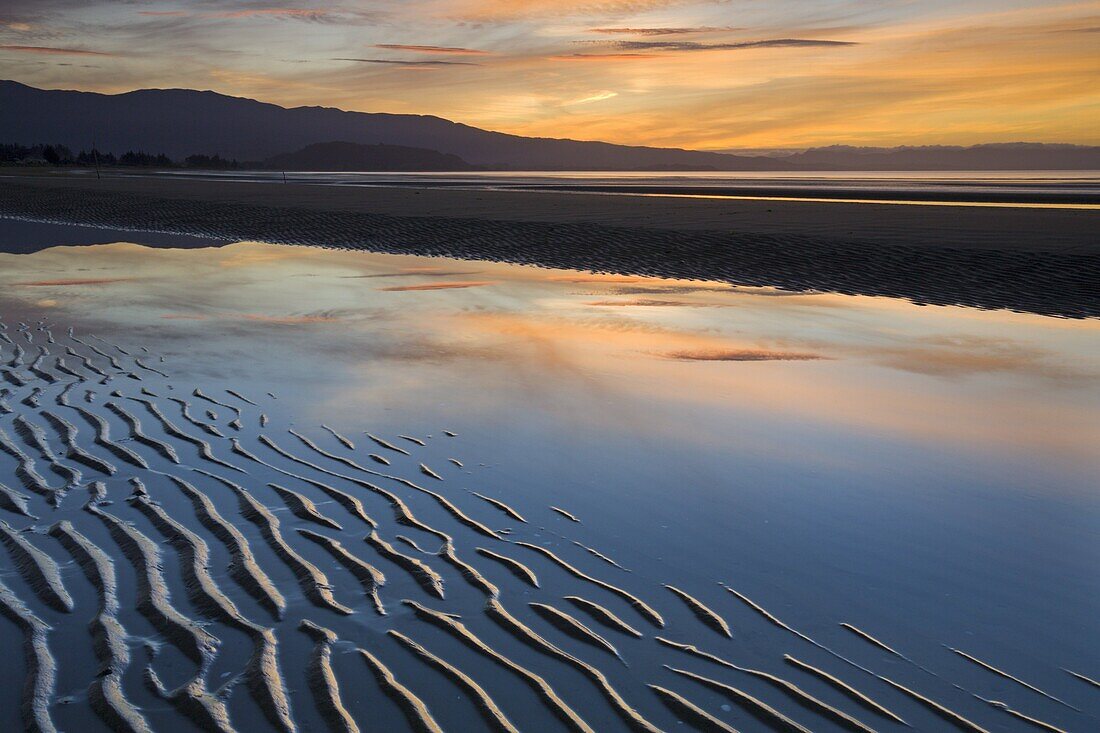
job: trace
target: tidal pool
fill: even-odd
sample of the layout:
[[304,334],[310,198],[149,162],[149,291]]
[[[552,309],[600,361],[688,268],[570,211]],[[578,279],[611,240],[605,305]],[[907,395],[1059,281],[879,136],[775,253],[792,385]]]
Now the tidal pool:
[[[941,730],[947,723],[929,700],[987,730],[1030,729],[1022,714],[1064,730],[1092,730],[1100,713],[1100,658],[1100,323],[844,296],[253,243],[173,249],[118,242],[0,255],[0,365],[8,371],[0,427],[17,450],[0,453],[0,484],[28,496],[28,516],[0,509],[14,532],[54,559],[74,605],[71,614],[46,605],[9,541],[0,579],[50,629],[45,638],[59,669],[48,709],[60,729],[105,730],[87,690],[99,668],[87,627],[101,601],[81,565],[47,529],[65,519],[113,558],[131,661],[118,678],[126,697],[157,731],[187,718],[142,679],[148,666],[170,691],[195,677],[196,668],[136,606],[141,575],[104,519],[85,509],[92,483],[103,482],[107,512],[157,542],[171,602],[222,642],[202,675],[212,694],[227,682],[226,715],[239,731],[279,725],[243,684],[233,685],[253,649],[247,635],[219,617],[188,580],[186,542],[155,518],[154,506],[209,544],[211,576],[247,620],[273,629],[293,721],[305,729],[327,719],[306,662],[323,645],[297,627],[303,618],[336,632],[331,658],[347,713],[364,729],[400,729],[411,721],[356,648],[366,649],[421,701],[443,730],[493,729],[468,690],[386,632],[397,630],[475,680],[517,730],[578,729],[524,678],[401,601],[455,615],[491,649],[542,680],[592,730],[673,729],[694,718],[646,685],[659,685],[740,731],[765,730],[776,721],[753,704],[668,667],[730,685],[813,731],[851,729],[851,723],[755,672],[771,674],[877,731],[904,727],[784,655],[836,677],[919,730]],[[197,485],[242,534],[287,601],[283,618],[272,618],[233,577],[229,551],[169,476]],[[288,546],[323,572],[346,616],[317,602],[232,489],[209,473],[237,483],[274,513]],[[566,661],[490,611],[484,586],[441,554],[442,536],[399,521],[393,502],[346,477],[378,484],[406,504],[419,521],[453,538],[455,554],[492,584],[510,619],[576,661]],[[383,541],[441,574],[443,600],[365,537],[368,525],[320,483],[359,499]],[[386,574],[379,616],[348,566],[298,528],[330,537]],[[72,422],[81,448],[116,465],[112,476],[82,464],[77,482],[50,468],[74,459],[45,411]],[[0,692],[0,728],[18,728],[25,664],[12,662]],[[18,451],[31,457],[58,500],[27,490]],[[111,441],[140,455],[146,467],[118,459],[82,410],[109,423]],[[567,595],[600,604],[642,635],[610,627]],[[4,622],[0,646],[11,660],[22,659],[23,632]],[[612,653],[532,602],[566,613],[615,647]],[[210,444],[213,464],[156,418],[149,402],[177,429]],[[477,547],[520,561],[539,578],[537,589]],[[144,436],[174,446],[178,463],[136,436],[124,412],[139,418]],[[308,498],[339,530],[304,517],[293,495]],[[656,641],[655,637],[695,647],[741,670]],[[19,419],[41,426],[51,461]],[[550,550],[584,579],[536,549]],[[628,595],[660,615],[659,626]]]

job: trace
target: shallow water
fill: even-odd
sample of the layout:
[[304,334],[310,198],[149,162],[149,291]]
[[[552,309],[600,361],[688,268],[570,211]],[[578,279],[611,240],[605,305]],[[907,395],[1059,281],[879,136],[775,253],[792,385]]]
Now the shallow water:
[[[732,684],[814,731],[840,730],[836,722],[761,679],[656,643],[655,635],[782,678],[879,731],[903,729],[783,659],[785,653],[836,676],[921,730],[943,730],[944,719],[881,677],[913,690],[990,731],[1027,729],[1027,724],[974,694],[1066,730],[1093,730],[1100,715],[1099,691],[1064,670],[1100,678],[1100,494],[1100,323],[850,297],[249,243],[183,250],[118,243],[0,255],[0,320],[6,324],[0,366],[20,358],[0,426],[28,454],[35,453],[14,429],[19,414],[43,426],[63,464],[66,450],[40,411],[62,414],[78,428],[78,444],[120,468],[110,479],[88,467],[57,509],[27,490],[36,521],[0,509],[9,525],[45,527],[66,518],[115,559],[123,625],[134,638],[123,689],[157,730],[183,718],[142,684],[143,638],[159,639],[163,649],[151,665],[169,688],[184,682],[195,666],[134,610],[135,572],[102,521],[82,510],[88,481],[106,480],[110,511],[159,543],[171,599],[183,614],[201,619],[174,549],[130,496],[129,476],[141,476],[152,499],[208,543],[212,576],[246,618],[274,628],[294,717],[303,728],[321,725],[304,667],[314,641],[296,627],[305,617],[337,633],[333,662],[345,705],[363,728],[401,729],[407,722],[353,648],[367,648],[424,702],[444,730],[487,729],[459,688],[384,633],[396,628],[475,679],[521,731],[566,729],[524,681],[415,615],[402,599],[455,614],[487,644],[541,677],[596,731],[627,729],[627,721],[582,671],[527,644],[483,611],[486,596],[441,557],[419,553],[397,535],[434,554],[441,540],[427,531],[397,524],[389,502],[332,472],[377,483],[400,497],[421,521],[454,537],[456,554],[497,587],[503,607],[542,637],[601,671],[634,710],[659,729],[676,730],[678,717],[646,685],[668,687],[740,731],[769,729],[742,704],[662,665]],[[76,610],[69,615],[46,607],[8,559],[0,579],[53,628],[47,641],[60,666],[52,715],[61,729],[95,730],[85,691],[97,668],[86,626],[96,610],[96,591],[54,537],[26,535],[57,561]],[[162,473],[196,484],[243,534],[288,603],[278,623],[229,577],[227,548],[197,522],[194,508]],[[192,467],[241,483],[278,516],[286,542],[327,575],[335,600],[356,610],[346,617],[308,601],[293,573],[240,511],[232,491]],[[284,471],[326,483],[360,499],[384,540],[442,574],[445,601],[362,540],[368,527],[328,494]],[[295,528],[329,535],[388,576],[379,594],[388,616],[376,616],[353,575]],[[56,357],[83,376],[68,401],[109,421],[112,437],[149,463],[141,470],[92,442],[93,425],[55,398],[73,378],[57,370]],[[207,677],[211,691],[241,670],[252,646],[243,632],[213,621],[206,628],[223,642]],[[370,476],[309,448],[292,429],[328,453],[434,491],[479,525],[514,530],[500,542],[463,523],[437,499],[398,481]],[[517,541],[547,548],[585,574],[634,594],[664,618],[660,630],[622,597],[572,575]],[[577,618],[613,645],[623,660],[552,625],[528,603],[546,603]],[[112,393],[153,401],[174,425],[210,443],[214,457],[248,471],[237,473],[201,458],[195,445],[168,436],[146,405]],[[269,481],[306,496],[343,528],[338,532],[293,515]],[[261,729],[266,721],[242,684],[226,703],[237,730]],[[570,594],[598,602],[642,634],[641,639],[606,627],[566,599]],[[175,446],[180,465],[136,440],[108,401],[138,416],[145,434]],[[0,728],[19,726],[22,667],[0,691]],[[475,547],[520,560],[538,576],[541,588],[532,588]],[[687,592],[729,624],[729,639],[662,584]],[[21,401],[37,383],[28,367],[47,348],[39,408]],[[1065,702],[1067,706],[983,668],[949,650],[957,648]],[[777,627],[719,584],[741,593],[820,646]],[[18,660],[23,636],[14,624],[3,623],[0,649]],[[13,456],[0,452],[0,483],[22,491]],[[112,378],[107,384],[64,351],[67,344]],[[189,414],[225,436],[213,436],[185,419],[173,397],[190,402]],[[528,521],[521,523],[470,491],[504,502]],[[899,653],[876,647],[839,624],[853,625]],[[54,486],[64,483],[37,454],[38,471]],[[230,437],[275,469],[232,452]],[[260,440],[260,434],[313,467],[291,461]],[[406,451],[407,455],[374,444],[366,431]]]

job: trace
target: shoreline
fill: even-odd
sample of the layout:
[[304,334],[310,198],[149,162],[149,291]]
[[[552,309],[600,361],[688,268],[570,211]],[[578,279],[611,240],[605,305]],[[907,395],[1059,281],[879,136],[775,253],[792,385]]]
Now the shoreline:
[[716,280],[734,284],[905,298],[918,303],[1007,309],[1061,317],[1100,317],[1100,239],[1095,234],[1100,216],[1088,210],[902,206],[791,201],[602,196],[578,196],[572,193],[440,188],[336,186],[177,179],[135,176],[100,180],[66,176],[0,178],[0,216],[121,229],[445,257],[692,280]]

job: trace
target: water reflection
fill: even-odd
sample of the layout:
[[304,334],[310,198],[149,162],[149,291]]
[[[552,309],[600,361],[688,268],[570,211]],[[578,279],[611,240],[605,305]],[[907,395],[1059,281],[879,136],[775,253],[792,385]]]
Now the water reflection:
[[[1059,666],[1086,669],[1098,656],[1100,499],[1095,491],[1100,469],[1100,323],[910,304],[893,300],[586,274],[499,265],[244,243],[209,249],[166,250],[121,243],[0,256],[0,311],[8,322],[43,318],[165,353],[173,372],[196,383],[265,384],[296,424],[329,426],[348,433],[439,435],[445,427],[461,434],[472,488],[488,487],[525,501],[566,506],[586,520],[579,532],[634,570],[656,579],[687,578],[697,586],[727,580],[817,637],[838,634],[834,621],[848,619],[917,648],[926,662],[946,644],[982,649],[1047,690],[1064,688]],[[429,443],[425,450],[434,465],[445,465],[450,447]]]

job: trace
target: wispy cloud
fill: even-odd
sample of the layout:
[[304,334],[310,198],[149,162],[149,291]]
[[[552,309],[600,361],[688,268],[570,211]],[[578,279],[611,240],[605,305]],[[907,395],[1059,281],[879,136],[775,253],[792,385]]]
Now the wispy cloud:
[[491,55],[489,51],[468,48],[428,45],[383,43],[385,44],[374,44],[374,48],[389,50],[410,51],[419,53],[453,55]]
[[7,51],[23,53],[50,55],[76,55],[106,57],[116,56],[119,54],[81,49],[58,47],[11,45],[0,45],[0,51]]
[[737,42],[709,43],[686,41],[601,41],[587,40],[574,42],[580,44],[605,45],[625,50],[692,51],[725,50],[737,50],[759,48],[840,47],[860,45],[856,42],[847,41],[816,39],[782,38]]
[[709,26],[691,27],[616,27],[592,28],[590,32],[608,35],[628,35],[651,36],[684,35],[743,30],[742,28],[727,26],[723,27]]
[[477,66],[481,64],[471,62],[436,60],[405,60],[370,58],[334,58],[333,61],[355,62],[360,63],[407,66]]
[[603,61],[648,59],[656,57],[654,54],[640,53],[618,52],[620,53],[584,53],[562,54],[552,55],[547,58],[557,61]]

